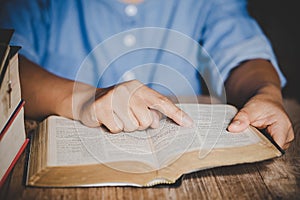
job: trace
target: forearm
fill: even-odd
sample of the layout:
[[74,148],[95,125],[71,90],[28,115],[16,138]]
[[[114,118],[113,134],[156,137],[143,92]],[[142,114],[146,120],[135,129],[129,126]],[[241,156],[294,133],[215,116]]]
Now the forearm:
[[93,127],[104,125],[112,132],[116,133],[123,130],[126,131],[143,130],[149,127],[159,127],[160,112],[164,114],[180,125],[185,126],[191,126],[193,122],[190,117],[176,106],[167,98],[139,82],[135,80],[126,82],[107,88],[96,88],[86,84],[61,78],[46,71],[37,65],[23,57],[20,58],[20,70],[22,97],[26,102],[25,107],[25,113],[28,118],[37,119],[42,119],[49,115],[58,115],[81,121],[85,125]]
[[[25,114],[27,118],[40,120],[50,115],[61,115],[69,118],[73,118],[73,114],[72,103],[72,96],[74,85],[74,81],[68,80],[54,75],[48,72],[40,67],[36,64],[21,56],[20,57],[20,77],[21,85],[22,97],[25,101]],[[91,87],[84,84],[83,83],[82,85],[82,89]]]
[[243,106],[252,96],[260,94],[265,94],[266,97],[273,98],[273,100],[278,100],[278,102],[282,102],[281,87],[279,78],[277,73],[270,62],[260,59],[256,59],[243,63],[238,67],[232,71],[230,75],[225,84],[227,95],[228,102],[236,105],[239,107]]

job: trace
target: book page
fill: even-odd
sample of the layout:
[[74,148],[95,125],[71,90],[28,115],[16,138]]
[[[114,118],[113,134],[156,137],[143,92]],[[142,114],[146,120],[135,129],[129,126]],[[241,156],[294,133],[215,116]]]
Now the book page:
[[195,151],[199,151],[199,159],[208,155],[211,150],[215,148],[227,148],[243,146],[258,143],[261,139],[249,129],[241,133],[229,133],[226,129],[229,123],[237,111],[234,107],[226,105],[216,104],[181,104],[180,107],[194,119],[194,126],[190,128],[180,127],[169,119],[164,119],[160,121],[160,127],[156,129],[148,129],[144,131],[137,131],[129,133],[124,133],[112,134],[101,128],[89,128],[83,125],[79,122],[59,117],[52,117],[49,121],[49,127],[54,127],[50,130],[49,151],[49,165],[79,165],[103,163],[109,164],[110,163],[124,161],[138,161],[150,165],[154,169],[158,169],[174,161],[186,152]]
[[257,143],[261,140],[250,128],[241,133],[231,133],[225,130],[237,111],[234,107],[228,105],[212,104],[214,105],[206,104],[181,104],[180,107],[194,119],[194,127],[190,128],[179,127],[179,126],[169,120],[161,121],[161,128],[156,130],[154,129],[147,131],[152,136],[151,138],[160,167],[166,165],[180,157],[183,153],[198,150],[199,152],[199,159],[208,155],[211,150],[215,148],[227,148],[243,146]]
[[48,165],[52,166],[81,165],[106,163],[124,161],[140,161],[150,165],[156,165],[156,161],[153,156],[148,138],[145,131],[140,131],[129,133],[112,134],[101,128],[90,128],[85,126],[79,122],[60,117],[53,117],[48,118],[48,128],[49,136],[48,145],[49,149],[48,154]]

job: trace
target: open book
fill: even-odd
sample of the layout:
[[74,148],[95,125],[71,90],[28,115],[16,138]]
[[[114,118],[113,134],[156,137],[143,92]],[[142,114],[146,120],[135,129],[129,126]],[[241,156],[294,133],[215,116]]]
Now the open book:
[[86,187],[91,186],[114,186],[118,185],[143,186],[150,186],[158,184],[169,184],[173,183],[184,174],[213,167],[260,161],[277,157],[282,155],[283,151],[255,128],[251,127],[241,133],[231,133],[225,130],[237,111],[234,106],[219,104],[180,104],[179,106],[193,118],[195,127],[189,128],[180,127],[168,119],[161,120],[159,129],[150,129],[128,133],[111,134],[104,128],[87,128],[79,122],[56,116],[51,116],[41,123],[38,130],[33,136],[30,150],[27,173],[27,185],[36,186],[71,187],[78,186]]

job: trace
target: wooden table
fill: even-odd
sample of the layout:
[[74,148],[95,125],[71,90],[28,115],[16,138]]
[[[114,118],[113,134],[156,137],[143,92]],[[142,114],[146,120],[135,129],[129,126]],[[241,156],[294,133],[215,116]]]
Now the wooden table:
[[295,135],[295,140],[284,156],[271,160],[258,163],[247,164],[210,169],[186,175],[181,179],[177,185],[171,186],[162,186],[150,188],[118,187],[73,188],[40,188],[26,187],[24,184],[24,168],[26,160],[25,153],[20,158],[6,182],[0,191],[0,200],[8,199],[12,200],[21,199],[300,199],[300,106],[295,100],[285,100],[285,105],[294,125]]

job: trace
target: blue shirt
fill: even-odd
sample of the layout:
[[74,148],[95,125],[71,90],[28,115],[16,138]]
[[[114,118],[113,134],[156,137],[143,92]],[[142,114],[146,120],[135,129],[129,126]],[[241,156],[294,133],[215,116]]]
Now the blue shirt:
[[59,76],[88,83],[98,87],[105,87],[131,79],[137,79],[166,95],[196,95],[201,94],[201,87],[200,76],[204,79],[211,92],[221,95],[223,82],[228,76],[231,70],[245,60],[260,58],[270,60],[278,72],[283,85],[285,80],[278,66],[270,44],[258,25],[247,13],[247,2],[243,0],[147,0],[135,5],[127,4],[117,0],[28,0],[11,0],[0,9],[0,28],[15,28],[15,33],[12,39],[12,45],[22,45],[20,53],[49,71]]

